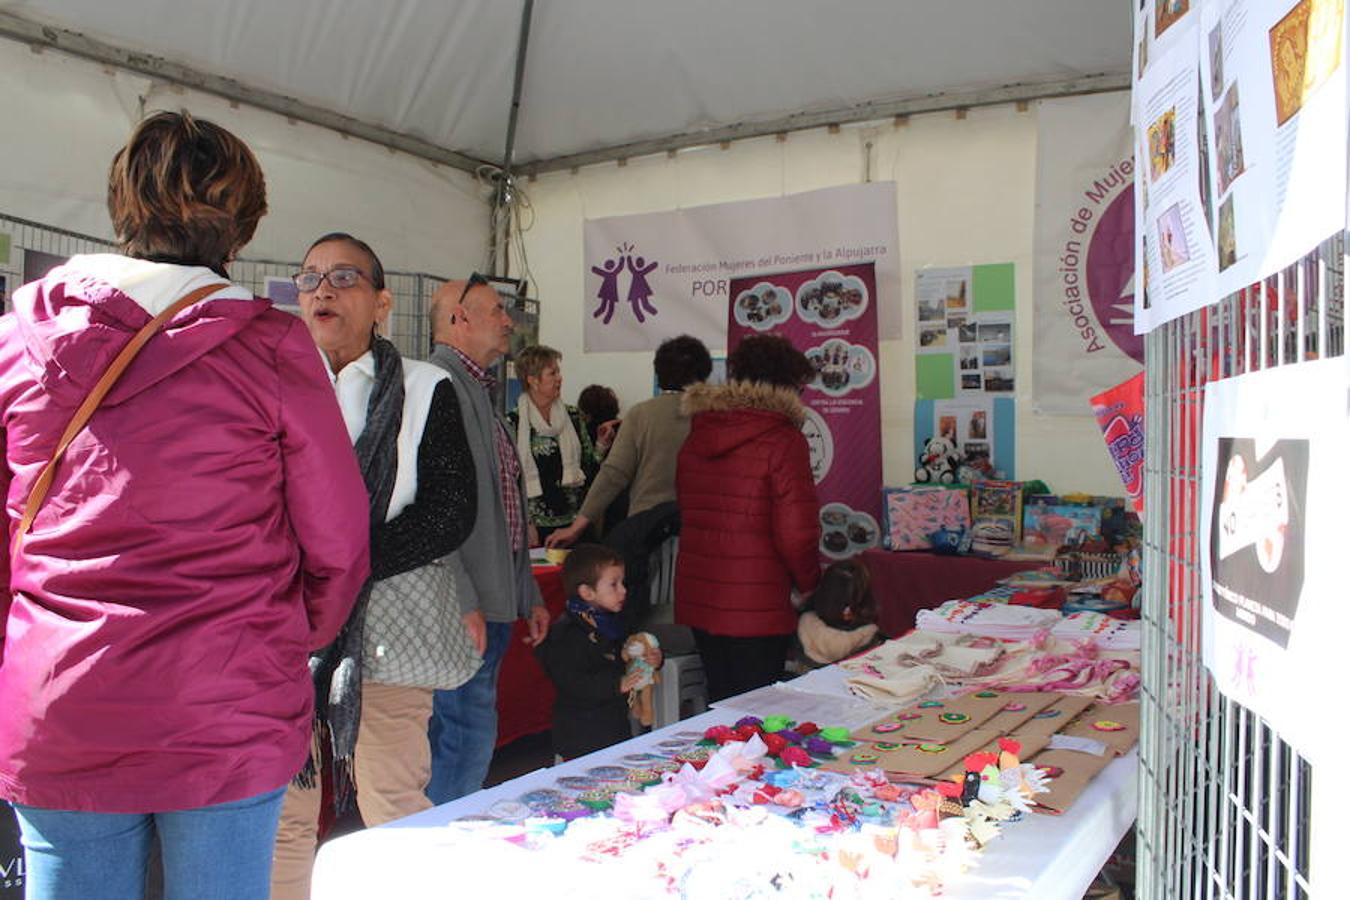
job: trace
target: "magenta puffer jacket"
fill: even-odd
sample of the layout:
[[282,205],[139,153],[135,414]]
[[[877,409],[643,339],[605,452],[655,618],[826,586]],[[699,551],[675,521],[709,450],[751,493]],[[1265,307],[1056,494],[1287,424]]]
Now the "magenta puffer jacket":
[[698,385],[687,389],[683,406],[692,417],[690,433],[678,455],[676,485],[681,527],[675,582],[675,621],[719,636],[761,637],[794,633],[798,618],[789,598],[793,586],[804,596],[815,588],[820,576],[818,504],[806,440],[799,429],[805,413],[795,391],[755,383],[734,382],[721,386]]
[[[180,312],[135,359],[59,464],[51,490],[17,556],[0,562],[7,589],[0,602],[0,798],[44,808],[105,812],[155,812],[194,808],[252,796],[285,785],[304,762],[310,741],[313,699],[306,654],[336,636],[368,571],[368,499],[330,382],[303,322],[232,286]],[[0,473],[12,537],[32,484],[70,418],[119,350],[150,318],[196,287],[224,280],[207,270],[100,254],[77,258],[14,293],[14,312],[0,318],[0,433],[6,458]]]

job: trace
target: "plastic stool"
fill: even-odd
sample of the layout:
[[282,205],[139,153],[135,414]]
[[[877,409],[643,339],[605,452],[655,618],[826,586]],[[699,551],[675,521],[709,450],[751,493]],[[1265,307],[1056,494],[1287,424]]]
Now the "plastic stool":
[[707,697],[705,679],[700,657],[696,653],[666,657],[661,672],[661,681],[656,687],[654,699],[654,728],[659,728],[703,712],[707,709]]

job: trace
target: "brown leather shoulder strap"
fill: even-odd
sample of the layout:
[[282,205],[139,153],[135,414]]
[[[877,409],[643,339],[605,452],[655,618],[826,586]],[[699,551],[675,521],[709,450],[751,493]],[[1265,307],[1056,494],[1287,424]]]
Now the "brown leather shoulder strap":
[[12,552],[16,554],[52,484],[56,468],[71,442],[83,429],[102,401],[146,343],[179,311],[230,285],[222,282],[201,287],[182,297],[155,317],[138,331],[112,362],[72,417],[54,450],[52,456],[42,469],[34,483],[27,499],[23,516],[14,535]]

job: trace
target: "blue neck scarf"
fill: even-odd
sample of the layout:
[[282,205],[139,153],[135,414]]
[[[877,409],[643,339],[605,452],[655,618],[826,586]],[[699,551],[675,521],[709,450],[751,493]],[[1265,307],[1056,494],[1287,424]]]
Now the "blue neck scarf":
[[590,605],[578,596],[568,597],[566,605],[567,612],[586,626],[589,631],[606,641],[615,642],[623,640],[626,634],[622,619],[616,614]]

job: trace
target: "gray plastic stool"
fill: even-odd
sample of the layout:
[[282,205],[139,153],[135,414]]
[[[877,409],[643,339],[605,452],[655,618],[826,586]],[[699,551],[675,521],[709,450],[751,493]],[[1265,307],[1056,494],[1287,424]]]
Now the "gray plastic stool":
[[654,697],[654,728],[660,728],[707,710],[706,684],[700,657],[695,653],[666,657],[660,671],[661,681],[656,686]]

